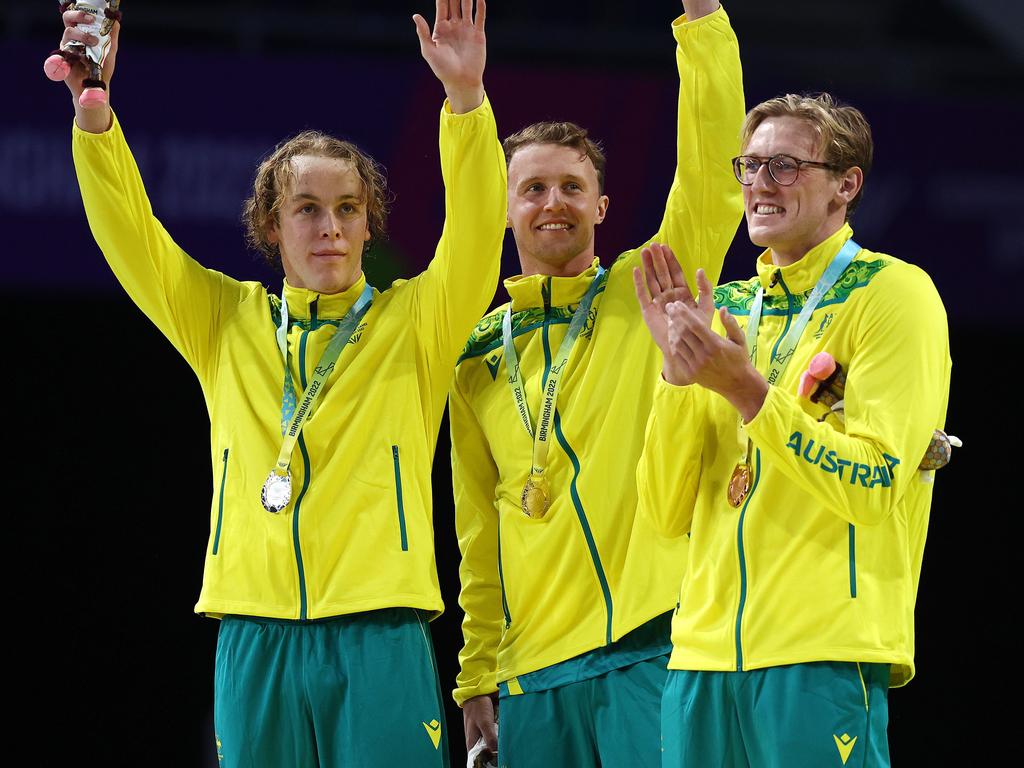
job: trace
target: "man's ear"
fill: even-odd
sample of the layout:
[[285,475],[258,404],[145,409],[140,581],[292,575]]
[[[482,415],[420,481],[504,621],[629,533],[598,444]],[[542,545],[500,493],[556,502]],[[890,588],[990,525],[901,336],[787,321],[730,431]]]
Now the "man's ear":
[[595,224],[599,224],[602,223],[606,216],[610,201],[609,197],[606,195],[601,195],[599,198],[597,208],[597,215],[595,219]]

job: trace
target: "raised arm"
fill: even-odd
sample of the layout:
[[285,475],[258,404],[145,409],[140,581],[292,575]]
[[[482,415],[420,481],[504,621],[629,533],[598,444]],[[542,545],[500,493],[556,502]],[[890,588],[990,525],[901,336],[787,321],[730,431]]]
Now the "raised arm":
[[440,152],[445,191],[445,225],[431,265],[418,280],[415,318],[431,360],[437,361],[436,380],[446,390],[451,367],[475,323],[484,314],[496,289],[506,217],[506,168],[491,108],[483,92],[483,74],[486,58],[485,28],[486,2],[477,0],[475,18],[471,0],[453,1],[438,0],[432,34],[423,18],[417,15],[415,21],[422,54],[444,87],[448,99],[441,113]]
[[[97,243],[120,283],[143,312],[155,323],[203,379],[215,350],[214,339],[224,306],[235,304],[243,289],[242,285],[216,272],[206,270],[185,254],[174,242],[154,216],[138,169],[110,107],[109,89],[117,50],[119,29],[116,23],[111,32],[112,44],[104,64],[104,79],[108,86],[108,102],[87,109],[78,102],[88,70],[83,64],[71,67],[65,81],[72,94],[76,113],[72,141],[73,157],[89,224]],[[87,35],[75,27],[86,18],[81,11],[66,11],[64,41],[72,39],[92,44]]]
[[677,119],[677,165],[661,225],[650,242],[667,244],[672,248],[688,279],[692,281],[698,267],[702,266],[712,283],[717,282],[726,252],[742,215],[741,190],[731,172],[730,160],[739,153],[739,136],[745,112],[738,44],[727,15],[716,0],[684,0],[685,15],[672,24],[677,43],[676,58],[680,82]]
[[[115,22],[110,31],[110,46],[104,59],[102,69],[103,81],[108,84],[108,94],[105,102],[91,107],[86,107],[81,104],[81,96],[86,87],[84,82],[90,75],[89,69],[84,61],[79,61],[70,67],[64,80],[73,97],[76,124],[84,131],[96,134],[101,133],[109,129],[112,123],[112,117],[109,95],[109,84],[114,71],[120,28],[120,24]],[[74,41],[87,46],[97,45],[99,40],[95,35],[78,28],[78,25],[89,25],[95,21],[95,16],[78,10],[68,10],[63,13],[62,18],[65,27],[60,47],[64,48],[68,43]]]

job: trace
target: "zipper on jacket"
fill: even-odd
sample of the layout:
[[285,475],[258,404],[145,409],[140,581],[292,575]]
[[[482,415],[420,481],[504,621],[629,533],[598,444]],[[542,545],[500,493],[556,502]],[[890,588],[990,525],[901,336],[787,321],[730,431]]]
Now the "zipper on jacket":
[[503,574],[503,567],[501,543],[501,525],[499,516],[498,525],[498,571],[501,594],[501,598],[504,617],[504,624],[506,631],[511,626],[511,619],[507,599]]
[[545,365],[542,378],[541,389],[542,393],[546,385],[551,366],[552,361],[549,338],[550,313],[551,305],[552,279],[549,275],[541,287],[544,311],[544,319],[542,329],[542,335]]
[[[758,484],[760,473],[760,454],[759,449],[755,449],[755,475],[751,490],[743,506],[738,523],[737,544],[739,557],[740,577],[740,596],[735,627],[735,636],[737,671],[743,671],[742,628],[742,618],[745,606],[747,590],[747,579],[743,529],[747,509]],[[788,306],[785,326],[772,348],[768,363],[769,369],[774,359],[779,346],[789,330],[791,324],[793,311],[793,297],[779,271],[777,273],[779,281],[788,299]]]
[[753,484],[742,509],[739,520],[737,537],[740,563],[740,596],[735,629],[735,636],[737,667],[737,671],[743,671],[743,656],[741,634],[742,620],[747,592],[747,584],[743,526],[747,509],[759,482],[760,474],[760,454],[759,449],[755,449],[755,467]]
[[225,448],[223,452],[223,463],[222,476],[219,495],[219,502],[217,523],[212,551],[213,556],[218,554],[219,542],[221,534],[224,503],[224,496],[229,449]]
[[408,551],[407,534],[403,500],[401,474],[399,452],[399,445],[391,445],[394,467],[397,505],[399,523],[400,529],[401,547],[402,551]]
[[[309,486],[311,478],[311,464],[303,436],[300,432],[298,442],[303,461],[303,482],[302,487],[296,499],[292,522],[293,544],[296,560],[300,597],[300,609],[299,620],[307,620],[307,596],[303,561],[299,536],[299,517],[301,509],[301,505]],[[307,385],[305,365],[306,348],[309,333],[316,327],[317,299],[310,304],[310,329],[302,332],[299,345],[299,361],[300,383],[303,392]]]
[[605,601],[606,609],[606,628],[605,645],[611,645],[612,639],[613,603],[609,585],[589,522],[586,516],[578,491],[577,483],[580,471],[580,464],[578,458],[569,445],[561,429],[560,415],[556,407],[554,415],[554,430],[558,441],[573,466],[573,476],[570,483],[570,495],[583,531]]
[[856,561],[856,532],[854,524],[848,524],[849,550],[849,556],[850,598],[857,598]]

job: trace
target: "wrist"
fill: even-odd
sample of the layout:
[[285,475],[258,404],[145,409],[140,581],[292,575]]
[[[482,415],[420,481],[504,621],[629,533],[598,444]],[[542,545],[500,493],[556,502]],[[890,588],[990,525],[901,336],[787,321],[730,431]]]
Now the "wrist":
[[727,397],[729,401],[739,412],[745,424],[750,422],[756,417],[763,405],[769,390],[769,383],[750,365],[746,375]]
[[79,129],[88,133],[101,134],[109,130],[113,123],[112,112],[109,106],[103,106],[96,108],[88,108],[81,107],[75,98],[75,121]]
[[671,365],[668,360],[663,361],[662,378],[668,383],[674,386],[687,386],[692,383],[677,366]]
[[482,82],[471,86],[453,87],[445,86],[446,95],[452,111],[456,114],[465,114],[477,108],[484,102],[484,90]]

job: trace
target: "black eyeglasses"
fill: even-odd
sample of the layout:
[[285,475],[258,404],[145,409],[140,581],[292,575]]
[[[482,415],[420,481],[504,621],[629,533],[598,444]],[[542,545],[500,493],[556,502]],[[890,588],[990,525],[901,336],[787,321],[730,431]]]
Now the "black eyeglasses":
[[778,154],[768,158],[752,156],[739,156],[732,159],[733,170],[738,181],[743,185],[748,186],[752,184],[761,166],[767,164],[769,174],[776,183],[783,186],[792,185],[797,179],[802,166],[819,167],[838,172],[842,169],[835,165],[814,161],[802,160],[783,154]]

